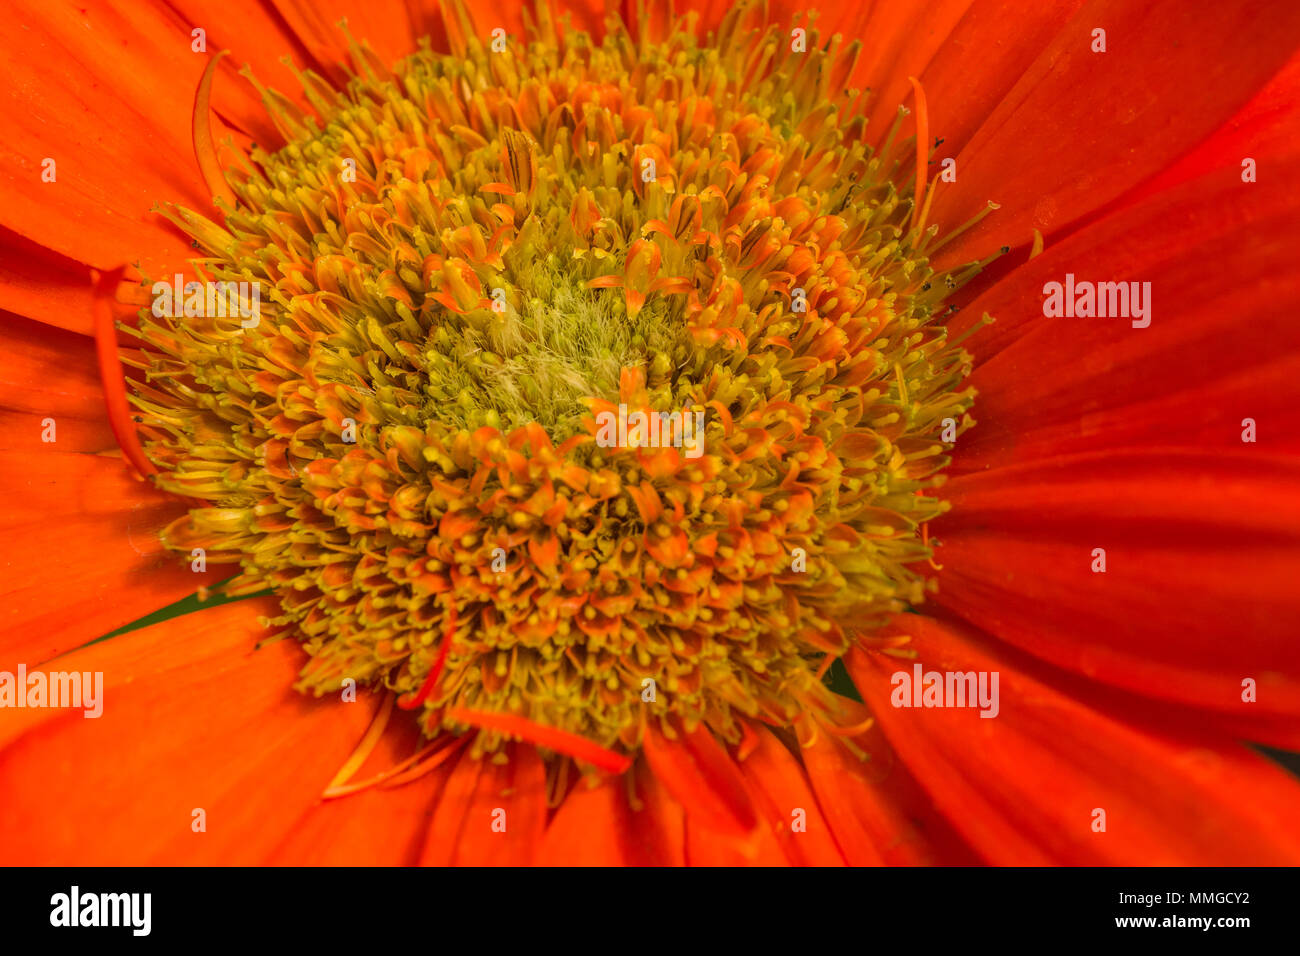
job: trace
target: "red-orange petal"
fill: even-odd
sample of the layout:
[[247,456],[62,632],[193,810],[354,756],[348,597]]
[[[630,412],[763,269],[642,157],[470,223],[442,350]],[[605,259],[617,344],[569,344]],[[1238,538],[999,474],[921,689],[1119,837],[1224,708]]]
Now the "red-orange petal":
[[[410,866],[418,863],[429,822],[429,813],[446,781],[451,766],[443,764],[407,783],[393,787],[372,786],[352,794],[315,803],[283,834],[283,839],[264,861],[269,865],[358,866]],[[397,765],[417,751],[422,743],[416,721],[399,717],[389,723],[375,751],[353,777],[355,781],[366,781]]]
[[0,590],[0,667],[19,662],[35,664],[90,641],[229,576],[231,569],[210,563],[205,573],[194,573],[180,556],[164,551],[157,532],[185,511],[184,506],[131,476],[121,459],[49,450],[37,452],[0,452],[0,498],[19,505],[0,518],[0,565],[5,571]]
[[643,747],[650,768],[677,801],[686,808],[693,821],[723,835],[744,840],[752,836],[758,826],[759,818],[743,779],[730,756],[707,728],[701,727],[689,733],[678,727],[676,739],[671,740],[653,726],[646,729]]
[[83,335],[91,335],[92,284],[88,270],[81,263],[53,251],[8,229],[0,228],[0,308],[43,324],[77,332]]
[[[1120,0],[1097,0],[1062,29],[957,156],[959,187],[938,191],[931,220],[948,229],[968,220],[992,199],[1002,208],[936,255],[939,267],[986,257],[1003,245],[1027,246],[1036,227],[1047,237],[1108,203],[1192,149],[1250,99],[1288,61],[1300,38],[1300,4],[1279,0],[1248,6],[1226,4],[1204,8],[1177,0],[1156,0],[1139,5]],[[1107,33],[1107,52],[1092,53],[1092,30],[1103,26]]]
[[[46,670],[103,672],[103,713],[98,719],[84,719],[80,710],[46,708],[17,710],[0,727],[0,781],[6,809],[0,816],[0,862],[9,865],[255,864],[264,858],[319,795],[365,731],[377,700],[347,704],[336,699],[310,700],[291,689],[304,654],[296,642],[282,641],[254,649],[264,632],[256,617],[277,613],[273,599],[253,599],[206,610],[89,646],[50,664]],[[196,808],[206,811],[206,832],[193,830]]]
[[508,762],[496,763],[492,757],[476,758],[463,751],[435,810],[421,860],[424,865],[518,866],[531,864],[540,850],[546,819],[546,774],[544,764],[532,744],[516,744],[502,751]]
[[[5,451],[26,452],[35,458],[50,452],[115,453],[117,444],[105,415],[94,341],[86,337],[0,312],[0,445]],[[53,442],[44,441],[46,419],[53,419]],[[26,467],[40,469],[35,459]]]
[[[590,789],[585,781],[579,781],[564,799],[547,828],[537,862],[542,865],[563,866],[679,866],[685,863],[685,818],[683,808],[673,800],[642,762],[638,762],[630,777],[607,778]],[[629,798],[628,779],[634,783],[638,805],[634,810]]]
[[[925,670],[998,672],[998,715],[990,720],[971,708],[896,708],[891,705],[891,674],[912,671],[914,662],[854,648],[845,660],[852,678],[890,743],[953,826],[987,861],[1006,864],[1199,865],[1293,864],[1300,861],[1300,826],[1294,817],[1300,784],[1277,766],[1240,745],[1193,728],[1156,730],[1131,723],[1123,714],[1100,710],[1048,683],[1048,671],[954,625],[911,614],[898,616],[886,632],[908,634]],[[1093,831],[1096,809],[1105,810],[1105,832]]]
[[[955,478],[944,488],[954,511],[934,523],[931,531],[943,540],[941,586],[934,600],[982,629],[1061,667],[1150,697],[1193,705],[1233,719],[1244,732],[1256,727],[1256,739],[1285,746],[1300,744],[1300,650],[1293,623],[1300,618],[1300,595],[1295,586],[1295,555],[1300,552],[1300,461],[1244,449],[1204,452],[1163,449],[1114,451],[1052,459]],[[1258,701],[1242,702],[1243,679],[1257,681]],[[1105,550],[1105,573],[1094,572],[1095,547]]]
[[175,0],[169,3],[183,22],[186,34],[197,28],[205,29],[208,53],[228,49],[232,54],[222,62],[212,95],[213,106],[220,117],[266,148],[274,148],[281,139],[250,81],[239,75],[239,70],[248,65],[259,82],[294,101],[300,108],[309,109],[309,104],[294,72],[281,61],[287,56],[300,68],[310,68],[323,73],[328,71],[309,54],[295,33],[270,6],[257,0],[223,0],[215,5],[209,0]]
[[[325,67],[348,62],[348,39],[338,25],[341,20],[347,19],[348,30],[357,42],[365,41],[387,66],[417,50],[416,40],[435,25],[402,0],[378,0],[359,5],[341,0],[273,0],[274,6],[308,51]],[[425,29],[417,34],[413,27],[417,18]]]
[[788,861],[796,865],[833,866],[843,865],[845,858],[838,846],[827,818],[823,813],[803,766],[772,732],[761,726],[754,728],[753,748],[737,765],[746,780],[776,843]]
[[[1196,439],[1241,419],[1237,406],[1204,402],[1204,389],[1224,387],[1224,395],[1244,395],[1240,373],[1265,374],[1300,352],[1300,331],[1277,303],[1300,301],[1300,279],[1290,267],[1292,225],[1300,212],[1300,198],[1286,184],[1300,173],[1300,150],[1267,163],[1272,183],[1242,184],[1239,167],[1195,179],[1094,222],[1015,269],[963,308],[951,325],[952,334],[963,333],[987,311],[998,321],[975,334],[968,345],[979,363],[971,382],[980,392],[977,417],[982,424],[961,440],[955,466],[964,468],[973,447],[1027,445],[1026,457],[1042,457],[1041,442],[1055,439],[1077,450],[1105,443],[1169,441],[1172,435]],[[1067,272],[1082,282],[1150,282],[1149,326],[1136,329],[1128,318],[1044,317],[1045,283],[1065,283]],[[1156,426],[1165,398],[1197,406],[1194,416],[1168,416]],[[1279,397],[1262,384],[1252,397],[1277,408]],[[989,457],[968,464],[976,469],[1009,460],[989,447]],[[1140,429],[1129,420],[1138,414]]]
[[[188,119],[194,90],[208,57],[191,52],[191,38],[171,11],[161,5],[142,4],[111,11],[92,6],[36,5],[0,23],[0,45],[14,53],[8,64],[10,87],[16,95],[0,116],[0,141],[8,145],[0,169],[6,200],[0,207],[0,222],[10,229],[69,258],[103,269],[138,260],[153,274],[163,274],[183,263],[190,250],[182,236],[149,211],[155,202],[172,199],[199,210],[208,208],[210,199],[193,158]],[[42,181],[43,161],[55,160],[55,182]]]
[[935,808],[929,796],[918,786],[877,727],[853,738],[854,745],[868,756],[864,761],[849,749],[843,740],[820,729],[815,738],[803,747],[802,758],[836,841],[851,865],[906,865],[972,863],[972,854]]
[[[944,139],[936,158],[956,157],[1085,0],[1055,0],[1051,3],[1027,4],[1019,0],[975,0],[948,34],[946,40],[924,68],[921,81],[929,96],[934,134]],[[883,96],[876,109],[882,109],[886,101]]]

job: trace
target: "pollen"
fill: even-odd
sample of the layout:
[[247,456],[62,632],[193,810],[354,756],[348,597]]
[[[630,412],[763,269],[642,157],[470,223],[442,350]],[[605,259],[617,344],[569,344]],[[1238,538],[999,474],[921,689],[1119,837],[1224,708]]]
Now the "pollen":
[[[851,643],[934,588],[927,523],[947,508],[937,493],[955,435],[970,425],[969,359],[940,325],[945,299],[982,265],[940,274],[929,266],[939,227],[925,225],[928,128],[900,140],[906,109],[886,137],[866,136],[863,92],[846,90],[859,45],[817,35],[815,20],[765,25],[759,3],[735,5],[715,33],[700,37],[693,14],[659,30],[611,18],[599,42],[538,6],[523,35],[498,42],[456,2],[444,4],[451,53],[423,49],[391,66],[354,41],[346,87],[300,73],[310,114],[269,89],[261,96],[287,144],[223,171],[208,154],[204,174],[221,178],[213,216],[173,206],[162,211],[198,245],[194,282],[257,284],[259,314],[140,314],[131,399],[154,483],[192,506],[162,534],[168,548],[239,567],[227,594],[275,593],[280,613],[266,624],[306,648],[299,690],[333,695],[347,678],[390,690],[428,736],[466,735],[481,756],[518,737],[589,767],[619,768],[636,755],[650,724],[741,741],[745,717],[792,729],[811,715],[831,726],[841,719],[824,674]],[[601,441],[596,420],[610,413],[703,421],[698,455],[627,428],[620,442]],[[790,43],[794,26],[807,28],[807,44]]]

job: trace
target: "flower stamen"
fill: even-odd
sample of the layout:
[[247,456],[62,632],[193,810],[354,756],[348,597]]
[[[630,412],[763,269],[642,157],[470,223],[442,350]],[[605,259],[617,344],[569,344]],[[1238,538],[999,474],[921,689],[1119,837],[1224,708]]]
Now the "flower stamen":
[[211,194],[220,198],[233,207],[236,202],[236,196],[226,181],[218,160],[211,130],[210,100],[212,83],[219,63],[230,51],[222,50],[209,61],[196,91],[192,115],[192,136],[195,154],[201,174]]
[[327,792],[344,785],[366,761],[378,743],[389,721],[393,708],[394,696],[391,692],[386,695],[367,732],[352,754],[340,769],[327,788]]
[[116,325],[110,304],[125,271],[125,266],[94,276],[95,287],[92,304],[92,317],[99,371],[111,429],[125,457],[142,477],[154,476],[158,470],[144,453],[134,426],[129,404],[116,336]]
[[915,197],[911,230],[918,231],[923,228],[923,210],[928,172],[928,163],[930,151],[928,112],[926,99],[922,85],[915,77],[908,76],[914,91],[916,116],[916,152]]
[[470,711],[463,708],[450,708],[445,715],[448,722],[469,724],[484,730],[496,731],[525,740],[592,765],[613,774],[621,774],[631,766],[631,759],[595,744],[587,738],[551,727],[545,727],[517,714]]

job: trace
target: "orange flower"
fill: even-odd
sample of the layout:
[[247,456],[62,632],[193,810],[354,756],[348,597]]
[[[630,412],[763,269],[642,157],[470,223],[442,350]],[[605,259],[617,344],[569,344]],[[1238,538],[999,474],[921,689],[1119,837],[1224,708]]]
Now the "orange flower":
[[[1300,649],[1296,645],[1300,464],[1287,387],[1300,370],[1300,334],[1286,313],[1300,292],[1287,262],[1300,150],[1289,130],[1300,91],[1300,12],[1293,4],[1192,11],[1182,2],[1022,4],[998,0],[827,6],[818,19],[779,4],[707,4],[687,15],[496,9],[369,4],[246,5],[238,22],[201,2],[27,12],[0,25],[13,65],[0,276],[7,594],[0,662],[0,854],[3,863],[1297,863],[1300,784],[1247,743],[1300,751]],[[73,673],[85,698],[102,674],[98,718],[61,708]],[[196,591],[210,606],[119,632]]]

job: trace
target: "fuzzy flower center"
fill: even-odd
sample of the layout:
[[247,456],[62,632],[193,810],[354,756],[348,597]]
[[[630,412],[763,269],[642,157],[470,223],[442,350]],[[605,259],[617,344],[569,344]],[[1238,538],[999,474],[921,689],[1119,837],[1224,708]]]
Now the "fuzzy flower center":
[[[622,369],[654,369],[652,385],[670,385],[665,395],[674,393],[669,370],[687,360],[691,347],[682,313],[660,298],[647,303],[636,315],[629,315],[621,293],[589,287],[590,273],[562,242],[539,241],[526,260],[522,255],[510,256],[515,265],[493,303],[497,311],[477,309],[464,315],[453,313],[429,335],[426,352],[428,415],[465,430],[488,426],[508,433],[531,422],[539,423],[557,443],[585,430],[581,418],[591,415],[589,398],[604,398],[616,402]],[[557,234],[568,213],[552,208]]]
[[925,524],[945,509],[932,492],[973,394],[959,389],[969,361],[938,325],[944,295],[970,276],[933,273],[904,143],[868,148],[857,91],[844,92],[858,48],[809,32],[798,50],[789,24],[764,26],[753,3],[732,9],[714,37],[698,38],[691,17],[657,40],[612,21],[602,41],[539,17],[503,48],[471,34],[462,7],[449,5],[450,56],[423,50],[389,68],[354,44],[354,79],[340,92],[310,72],[301,77],[314,117],[267,90],[263,98],[288,144],[227,175],[236,203],[220,202],[223,224],[177,207],[165,213],[204,250],[192,282],[250,282],[259,290],[260,316],[141,313],[144,380],[133,397],[158,485],[195,503],[163,536],[169,548],[239,565],[228,594],[274,590],[282,612],[269,624],[301,640],[310,656],[299,687],[334,694],[346,679],[387,686],[431,735],[478,725],[477,752],[493,753],[516,727],[532,726],[631,756],[650,720],[739,740],[742,717],[787,727],[809,712],[836,719],[824,672],[854,636],[924,598]]

